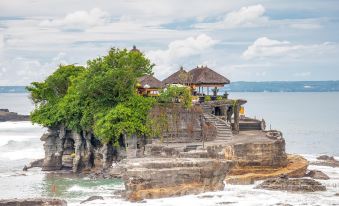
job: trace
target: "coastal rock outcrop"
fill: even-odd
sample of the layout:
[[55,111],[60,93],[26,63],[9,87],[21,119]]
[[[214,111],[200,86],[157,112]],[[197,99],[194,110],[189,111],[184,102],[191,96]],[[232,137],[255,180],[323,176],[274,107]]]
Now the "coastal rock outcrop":
[[67,206],[67,202],[65,200],[55,199],[37,198],[28,198],[26,199],[10,199],[0,200],[0,206]]
[[124,166],[124,174],[123,178],[125,183],[126,192],[125,194],[127,199],[131,201],[138,201],[147,198],[156,198],[176,196],[191,194],[195,194],[203,192],[221,190],[224,188],[223,180],[233,165],[232,161],[202,158],[144,158],[140,159],[136,158],[125,162]]
[[276,167],[264,166],[266,167],[258,166],[241,166],[237,165],[230,171],[229,175],[225,178],[226,183],[231,184],[252,184],[258,180],[264,180],[270,178],[278,177],[282,175],[285,175],[291,178],[300,178],[305,176],[307,169],[308,165],[308,161],[304,158],[298,155],[288,155],[287,160],[288,164],[286,166]]
[[103,200],[105,199],[101,196],[92,196],[90,197],[85,200],[80,202],[80,204],[81,204],[92,201],[97,200]]
[[272,167],[282,167],[287,165],[287,156],[285,152],[285,141],[280,132],[274,131],[268,131],[264,132],[258,131],[245,131],[247,132],[242,132],[231,142],[225,148],[225,159],[237,161],[239,167],[245,167],[263,167],[267,166]]
[[7,109],[0,109],[0,122],[7,121],[29,121],[29,115],[21,115],[17,113],[13,112],[11,112]]
[[42,167],[44,162],[44,159],[37,159],[39,160],[35,160],[31,162],[27,165],[24,166],[23,171],[26,171],[31,168],[36,167]]
[[317,179],[326,180],[330,179],[328,175],[327,175],[321,171],[316,170],[313,170],[309,171],[306,175],[307,177],[311,177],[313,179]]
[[337,160],[332,156],[324,155],[322,155],[318,157],[317,158],[318,161],[313,162],[310,164],[321,166],[338,167],[339,167],[339,161]]
[[266,180],[262,183],[257,186],[256,189],[278,190],[285,191],[291,191],[305,192],[326,191],[326,187],[324,186],[320,183],[312,179],[307,179],[303,178],[297,179],[292,179],[285,177],[281,177],[277,178],[271,179]]

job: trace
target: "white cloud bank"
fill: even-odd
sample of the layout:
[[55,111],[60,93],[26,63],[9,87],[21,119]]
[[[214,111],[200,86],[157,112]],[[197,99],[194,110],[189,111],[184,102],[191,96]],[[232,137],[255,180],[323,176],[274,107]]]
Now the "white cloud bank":
[[171,72],[174,72],[172,67],[177,66],[178,60],[181,59],[204,53],[204,51],[210,48],[218,42],[209,36],[205,34],[201,34],[195,37],[191,37],[181,40],[176,40],[169,43],[168,48],[164,50],[155,50],[147,52],[146,56],[150,58],[152,62],[156,63],[156,72],[159,76],[163,76],[167,75]]
[[[65,53],[60,52],[54,57],[47,62],[42,62],[37,59],[30,59],[21,57],[17,57],[13,59],[7,60],[3,62],[0,62],[0,85],[27,85],[34,81],[41,81],[45,79],[49,75],[54,72],[58,65],[63,64],[68,64]],[[15,65],[15,67],[12,66]]]
[[97,8],[95,8],[89,11],[76,11],[72,13],[67,14],[64,18],[61,19],[45,20],[40,23],[41,28],[42,27],[59,27],[65,29],[84,29],[97,26],[103,25],[109,22],[109,15],[108,13]]
[[264,16],[265,10],[264,6],[260,4],[256,5],[255,5],[244,7],[243,7],[237,11],[234,11],[229,13],[220,21],[212,23],[203,23],[195,25],[196,28],[213,29],[230,29],[240,27],[250,27],[263,25],[268,22],[268,17]]
[[288,41],[282,41],[270,39],[266,37],[260,37],[251,45],[243,52],[242,57],[247,60],[258,58],[281,57],[286,57],[284,56],[293,57],[298,57],[309,54],[321,54],[330,49],[331,45],[330,43],[326,42],[322,44],[310,44],[312,45],[293,44]]

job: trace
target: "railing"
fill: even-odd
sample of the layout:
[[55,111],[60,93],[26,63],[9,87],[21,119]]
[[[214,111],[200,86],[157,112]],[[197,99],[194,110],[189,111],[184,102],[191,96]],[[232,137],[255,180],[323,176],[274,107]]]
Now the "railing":
[[206,95],[204,96],[194,96],[192,97],[197,98],[199,103],[212,101],[223,100],[228,99],[228,94],[227,96],[223,95],[213,96]]

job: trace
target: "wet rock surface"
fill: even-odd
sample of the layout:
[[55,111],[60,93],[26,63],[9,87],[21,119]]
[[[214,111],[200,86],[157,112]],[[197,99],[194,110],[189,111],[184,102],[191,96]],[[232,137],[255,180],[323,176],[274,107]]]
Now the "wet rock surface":
[[321,171],[316,170],[312,170],[310,171],[305,175],[308,177],[310,177],[314,179],[326,180],[330,179],[328,175],[327,175]]
[[24,166],[23,171],[26,171],[31,168],[36,167],[42,167],[43,165],[44,159],[37,159],[39,160],[35,160]]
[[97,200],[103,200],[105,199],[101,196],[92,196],[90,197],[85,200],[79,203],[81,204],[92,201]]
[[29,198],[27,199],[12,199],[0,200],[0,206],[67,206],[67,202],[65,200],[55,199],[34,198]]
[[326,187],[320,183],[312,179],[301,178],[299,179],[292,179],[285,176],[283,177],[282,177],[266,180],[262,183],[257,186],[256,189],[278,190],[284,191],[297,192],[309,192],[322,191],[326,191]]

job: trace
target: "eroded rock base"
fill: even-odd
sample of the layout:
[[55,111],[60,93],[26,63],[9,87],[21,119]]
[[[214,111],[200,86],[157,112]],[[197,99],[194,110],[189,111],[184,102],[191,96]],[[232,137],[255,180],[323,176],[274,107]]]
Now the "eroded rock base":
[[203,158],[176,158],[172,159],[168,158],[144,158],[140,159],[135,159],[127,161],[124,167],[125,172],[123,177],[126,189],[126,198],[131,201],[138,201],[147,198],[156,198],[176,196],[191,194],[197,194],[202,192],[222,190],[224,187],[223,181],[226,175],[234,163],[231,161]]
[[280,167],[276,167],[264,166],[266,167],[258,166],[242,166],[236,165],[230,172],[225,179],[226,183],[231,184],[252,184],[258,180],[264,180],[270,178],[278,177],[282,175],[285,175],[291,178],[297,178],[305,176],[308,165],[308,161],[301,156],[297,155],[288,155],[287,158],[288,163],[287,166]]

